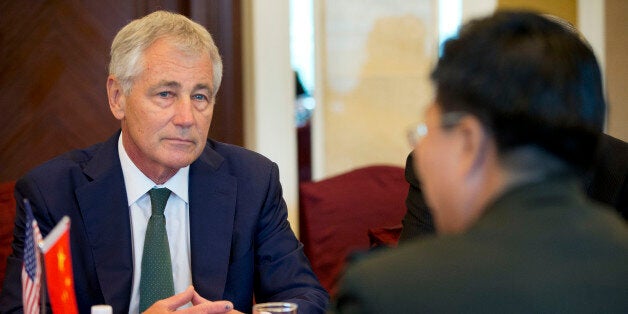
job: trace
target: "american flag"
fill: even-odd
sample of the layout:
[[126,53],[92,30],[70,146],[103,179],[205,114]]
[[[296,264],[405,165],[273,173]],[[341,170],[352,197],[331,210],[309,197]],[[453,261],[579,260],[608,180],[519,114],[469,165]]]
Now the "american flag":
[[23,307],[24,313],[31,314],[40,314],[40,306],[39,302],[41,283],[41,273],[42,269],[37,244],[43,240],[37,224],[34,218],[29,202],[25,198],[24,204],[26,215],[24,252],[22,274],[22,285]]

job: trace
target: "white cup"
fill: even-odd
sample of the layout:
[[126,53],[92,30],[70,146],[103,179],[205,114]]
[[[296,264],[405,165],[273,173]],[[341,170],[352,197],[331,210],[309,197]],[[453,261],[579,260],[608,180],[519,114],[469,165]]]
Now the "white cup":
[[109,305],[95,305],[91,307],[91,314],[112,314],[112,307]]
[[260,303],[253,306],[253,314],[297,314],[298,305],[293,303],[283,302],[271,302],[267,303]]

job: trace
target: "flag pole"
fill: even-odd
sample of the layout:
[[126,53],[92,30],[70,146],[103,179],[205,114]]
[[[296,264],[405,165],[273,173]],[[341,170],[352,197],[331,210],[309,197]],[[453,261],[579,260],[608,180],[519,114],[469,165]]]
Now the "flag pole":
[[43,241],[40,241],[38,244],[37,254],[39,254],[41,259],[42,264],[41,271],[41,276],[40,281],[41,283],[40,288],[41,302],[40,309],[40,313],[47,313],[46,310],[46,297],[47,289],[46,278],[46,274],[45,267],[43,267],[44,263],[44,255],[42,249]]

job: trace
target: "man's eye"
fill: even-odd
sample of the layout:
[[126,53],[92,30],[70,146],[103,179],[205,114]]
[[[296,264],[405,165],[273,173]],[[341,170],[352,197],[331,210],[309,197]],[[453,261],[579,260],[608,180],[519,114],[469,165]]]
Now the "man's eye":
[[199,101],[205,101],[209,99],[204,95],[200,94],[195,94],[197,95],[193,95],[193,99]]
[[167,97],[171,96],[171,93],[167,91],[161,91],[163,92],[159,92],[157,95],[160,97],[166,98]]

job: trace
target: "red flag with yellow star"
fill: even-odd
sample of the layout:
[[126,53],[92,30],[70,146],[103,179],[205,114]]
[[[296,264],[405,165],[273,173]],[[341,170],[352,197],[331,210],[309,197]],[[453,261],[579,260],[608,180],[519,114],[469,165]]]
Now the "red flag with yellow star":
[[69,236],[70,219],[65,215],[46,237],[43,242],[41,248],[44,255],[45,272],[48,294],[51,305],[52,311],[56,313],[78,314],[77,305],[74,288]]

